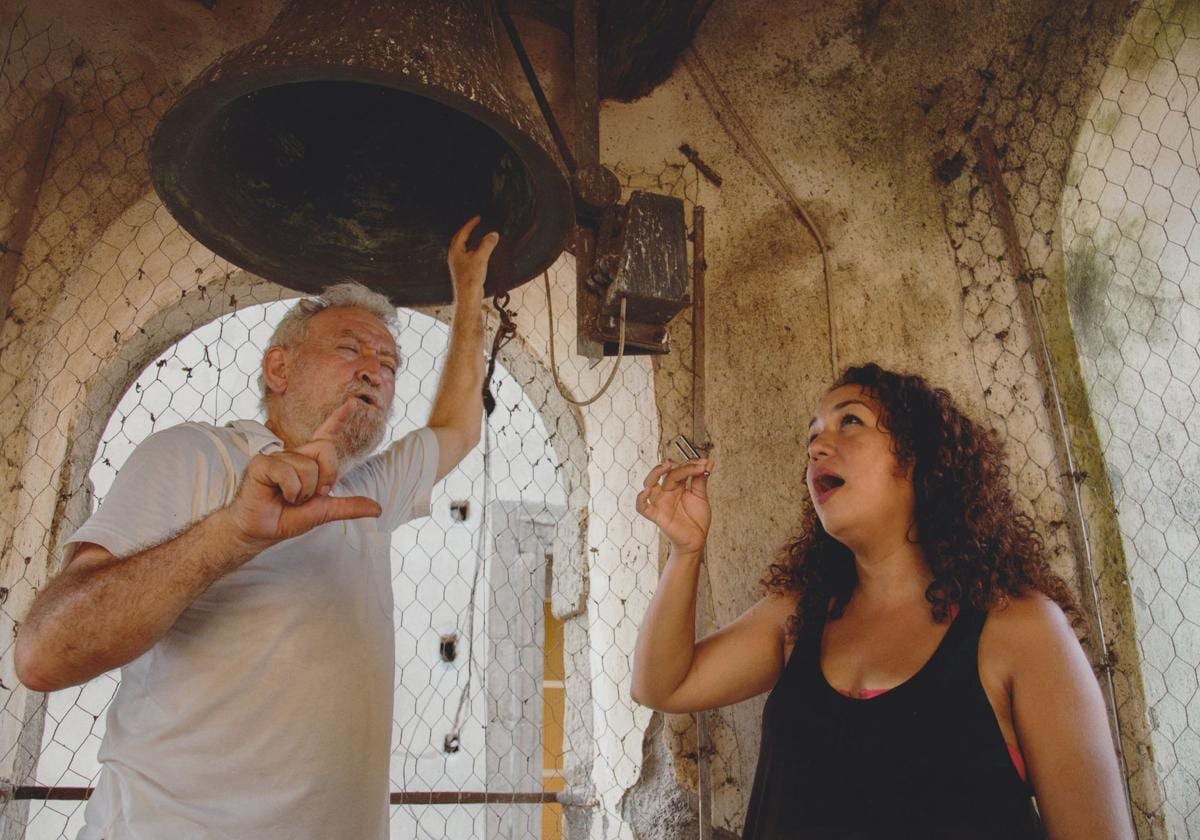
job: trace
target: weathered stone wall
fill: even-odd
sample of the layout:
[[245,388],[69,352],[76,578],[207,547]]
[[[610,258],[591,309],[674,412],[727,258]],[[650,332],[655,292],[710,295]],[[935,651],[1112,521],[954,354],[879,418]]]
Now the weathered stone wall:
[[[1085,644],[1118,720],[1140,836],[1163,836],[1161,781],[1153,769],[1130,596],[1104,468],[1067,315],[1059,210],[1071,149],[1085,119],[1087,102],[1135,7],[1130,3],[880,3],[791,6],[754,2],[714,5],[689,56],[667,84],[641,102],[606,110],[606,159],[649,170],[655,161],[683,161],[677,145],[687,141],[722,178],[720,187],[701,177],[696,202],[707,208],[708,301],[706,418],[720,468],[710,487],[716,516],[708,561],[714,623],[727,624],[758,597],[757,579],[794,528],[801,494],[804,425],[833,368],[870,359],[921,373],[950,389],[975,417],[996,426],[1006,438],[1017,494],[1045,537],[1056,567],[1075,587],[1087,617]],[[713,788],[720,826],[739,828],[756,758],[760,702],[727,709],[718,720]],[[1022,266],[1016,266],[976,145],[984,126],[993,134]],[[785,197],[788,190],[801,199],[829,246],[828,294],[818,246]],[[660,397],[664,429],[687,426],[690,404],[670,405]],[[1030,278],[1046,338],[1044,345],[1021,295]],[[686,736],[674,749],[683,784],[692,785]],[[1064,475],[1063,431],[1073,450],[1076,476]],[[671,385],[674,368],[657,366],[659,391]],[[1058,389],[1053,392],[1038,360],[1048,355]]]
[[[706,422],[719,467],[710,486],[716,519],[706,570],[711,624],[727,624],[758,597],[757,580],[794,529],[803,492],[804,426],[836,367],[869,359],[925,374],[1006,435],[1019,495],[1044,532],[1058,568],[1078,585],[1085,608],[1095,579],[1101,608],[1090,611],[1088,650],[1098,667],[1112,661],[1114,692],[1140,837],[1163,837],[1161,752],[1148,733],[1138,639],[1147,617],[1132,608],[1121,539],[1106,476],[1106,430],[1092,427],[1097,378],[1076,355],[1064,281],[1078,259],[1058,220],[1078,217],[1067,167],[1133,5],[1127,2],[954,2],[787,4],[741,0],[714,4],[690,53],[669,81],[642,102],[603,108],[603,158],[629,186],[653,187],[707,208]],[[53,88],[65,101],[0,341],[0,423],[4,460],[0,515],[5,617],[17,623],[49,570],[62,514],[73,509],[108,411],[139,368],[191,327],[238,306],[283,295],[215,258],[179,230],[149,191],[143,150],[154,124],[181,84],[222,50],[262,31],[273,3],[157,4],[118,11],[68,0],[54,0],[0,16],[11,44],[2,67],[0,137],[34,138],[39,104]],[[659,442],[692,427],[690,320],[676,322],[672,357],[628,361],[608,396],[575,413],[560,400],[546,416],[552,438],[561,417],[573,417],[562,460],[579,465],[567,484],[568,510],[582,510],[583,547],[555,582],[554,608],[567,624],[568,729],[574,788],[596,795],[601,807],[568,810],[575,837],[692,837],[695,739],[684,718],[658,723],[628,698],[628,660],[660,559],[652,528],[632,514],[632,487],[663,454]],[[718,826],[739,830],[754,767],[761,700],[713,715],[713,793]],[[1093,545],[1091,569],[1079,560],[1073,476],[1065,477],[1034,324],[1019,301],[1028,280],[1039,298],[1079,472],[1089,474],[1079,487]],[[538,406],[552,403],[544,290],[539,281],[513,294],[524,344],[507,364]],[[7,654],[0,663],[4,775],[23,776],[34,756],[15,746],[41,701],[17,686]],[[554,273],[555,335],[565,378],[579,397],[593,393],[608,370],[566,359],[575,339],[573,290],[566,270]],[[993,131],[1027,274],[1018,278],[976,143],[981,126]],[[0,228],[11,226],[29,160],[26,141],[0,150]],[[828,244],[828,279],[817,243],[785,196],[797,195]],[[679,143],[689,143],[722,178],[719,188],[678,153]],[[1145,690],[1156,704],[1173,709],[1150,676]]]

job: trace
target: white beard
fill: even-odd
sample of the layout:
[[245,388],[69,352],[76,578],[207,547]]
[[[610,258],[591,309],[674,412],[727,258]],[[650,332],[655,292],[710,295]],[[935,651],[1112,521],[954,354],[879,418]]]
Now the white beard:
[[[339,472],[344,475],[368,457],[375,451],[383,440],[392,411],[391,404],[384,409],[376,408],[356,400],[354,408],[338,436],[333,440],[340,463]],[[311,439],[317,427],[346,400],[349,394],[334,395],[324,404],[316,406],[298,401],[289,407],[291,423],[301,440]]]
[[383,440],[391,414],[391,405],[385,410],[364,404],[356,400],[355,408],[345,425],[341,436],[336,442],[342,473],[346,473],[376,450]]

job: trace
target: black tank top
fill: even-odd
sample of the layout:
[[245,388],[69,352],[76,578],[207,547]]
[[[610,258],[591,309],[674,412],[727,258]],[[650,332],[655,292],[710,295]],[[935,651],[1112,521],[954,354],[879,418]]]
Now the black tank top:
[[978,674],[977,650],[986,614],[963,605],[930,660],[908,681],[870,700],[845,697],[826,682],[819,663],[824,621],[802,634],[765,706],[759,758],[743,836],[744,840],[819,838],[823,840],[876,840],[911,837],[932,840],[1020,840],[1043,837],[1029,788],[1017,773]]

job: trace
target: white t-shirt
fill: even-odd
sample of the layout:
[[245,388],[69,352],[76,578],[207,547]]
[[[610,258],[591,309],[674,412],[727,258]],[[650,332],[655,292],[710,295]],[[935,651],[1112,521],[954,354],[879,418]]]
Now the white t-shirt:
[[[390,532],[405,521],[428,514],[438,455],[436,434],[422,427],[341,477],[332,494],[369,496],[382,504],[382,517],[328,523],[267,550],[213,584],[181,616],[162,640],[122,669],[121,683],[107,715],[107,731],[99,753],[102,769],[79,840],[189,840],[196,837],[265,840],[376,840],[387,836],[394,669]],[[130,455],[99,510],[72,536],[65,549],[69,555],[79,543],[94,543],[121,557],[158,544],[232,500],[247,463],[254,455],[283,448],[277,437],[256,421],[237,421],[223,428],[191,422],[153,434]]]

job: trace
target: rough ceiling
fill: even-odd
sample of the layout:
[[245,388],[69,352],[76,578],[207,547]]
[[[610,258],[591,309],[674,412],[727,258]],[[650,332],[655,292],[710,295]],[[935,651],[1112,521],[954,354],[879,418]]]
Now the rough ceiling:
[[[600,3],[599,20],[600,92],[603,98],[629,102],[645,96],[670,75],[679,56],[690,43],[714,0],[614,0]],[[535,18],[570,35],[573,4],[570,0],[516,0],[509,5],[514,12]],[[225,0],[185,0],[215,12],[219,6],[245,5]],[[277,4],[269,2],[262,5],[272,6]]]

